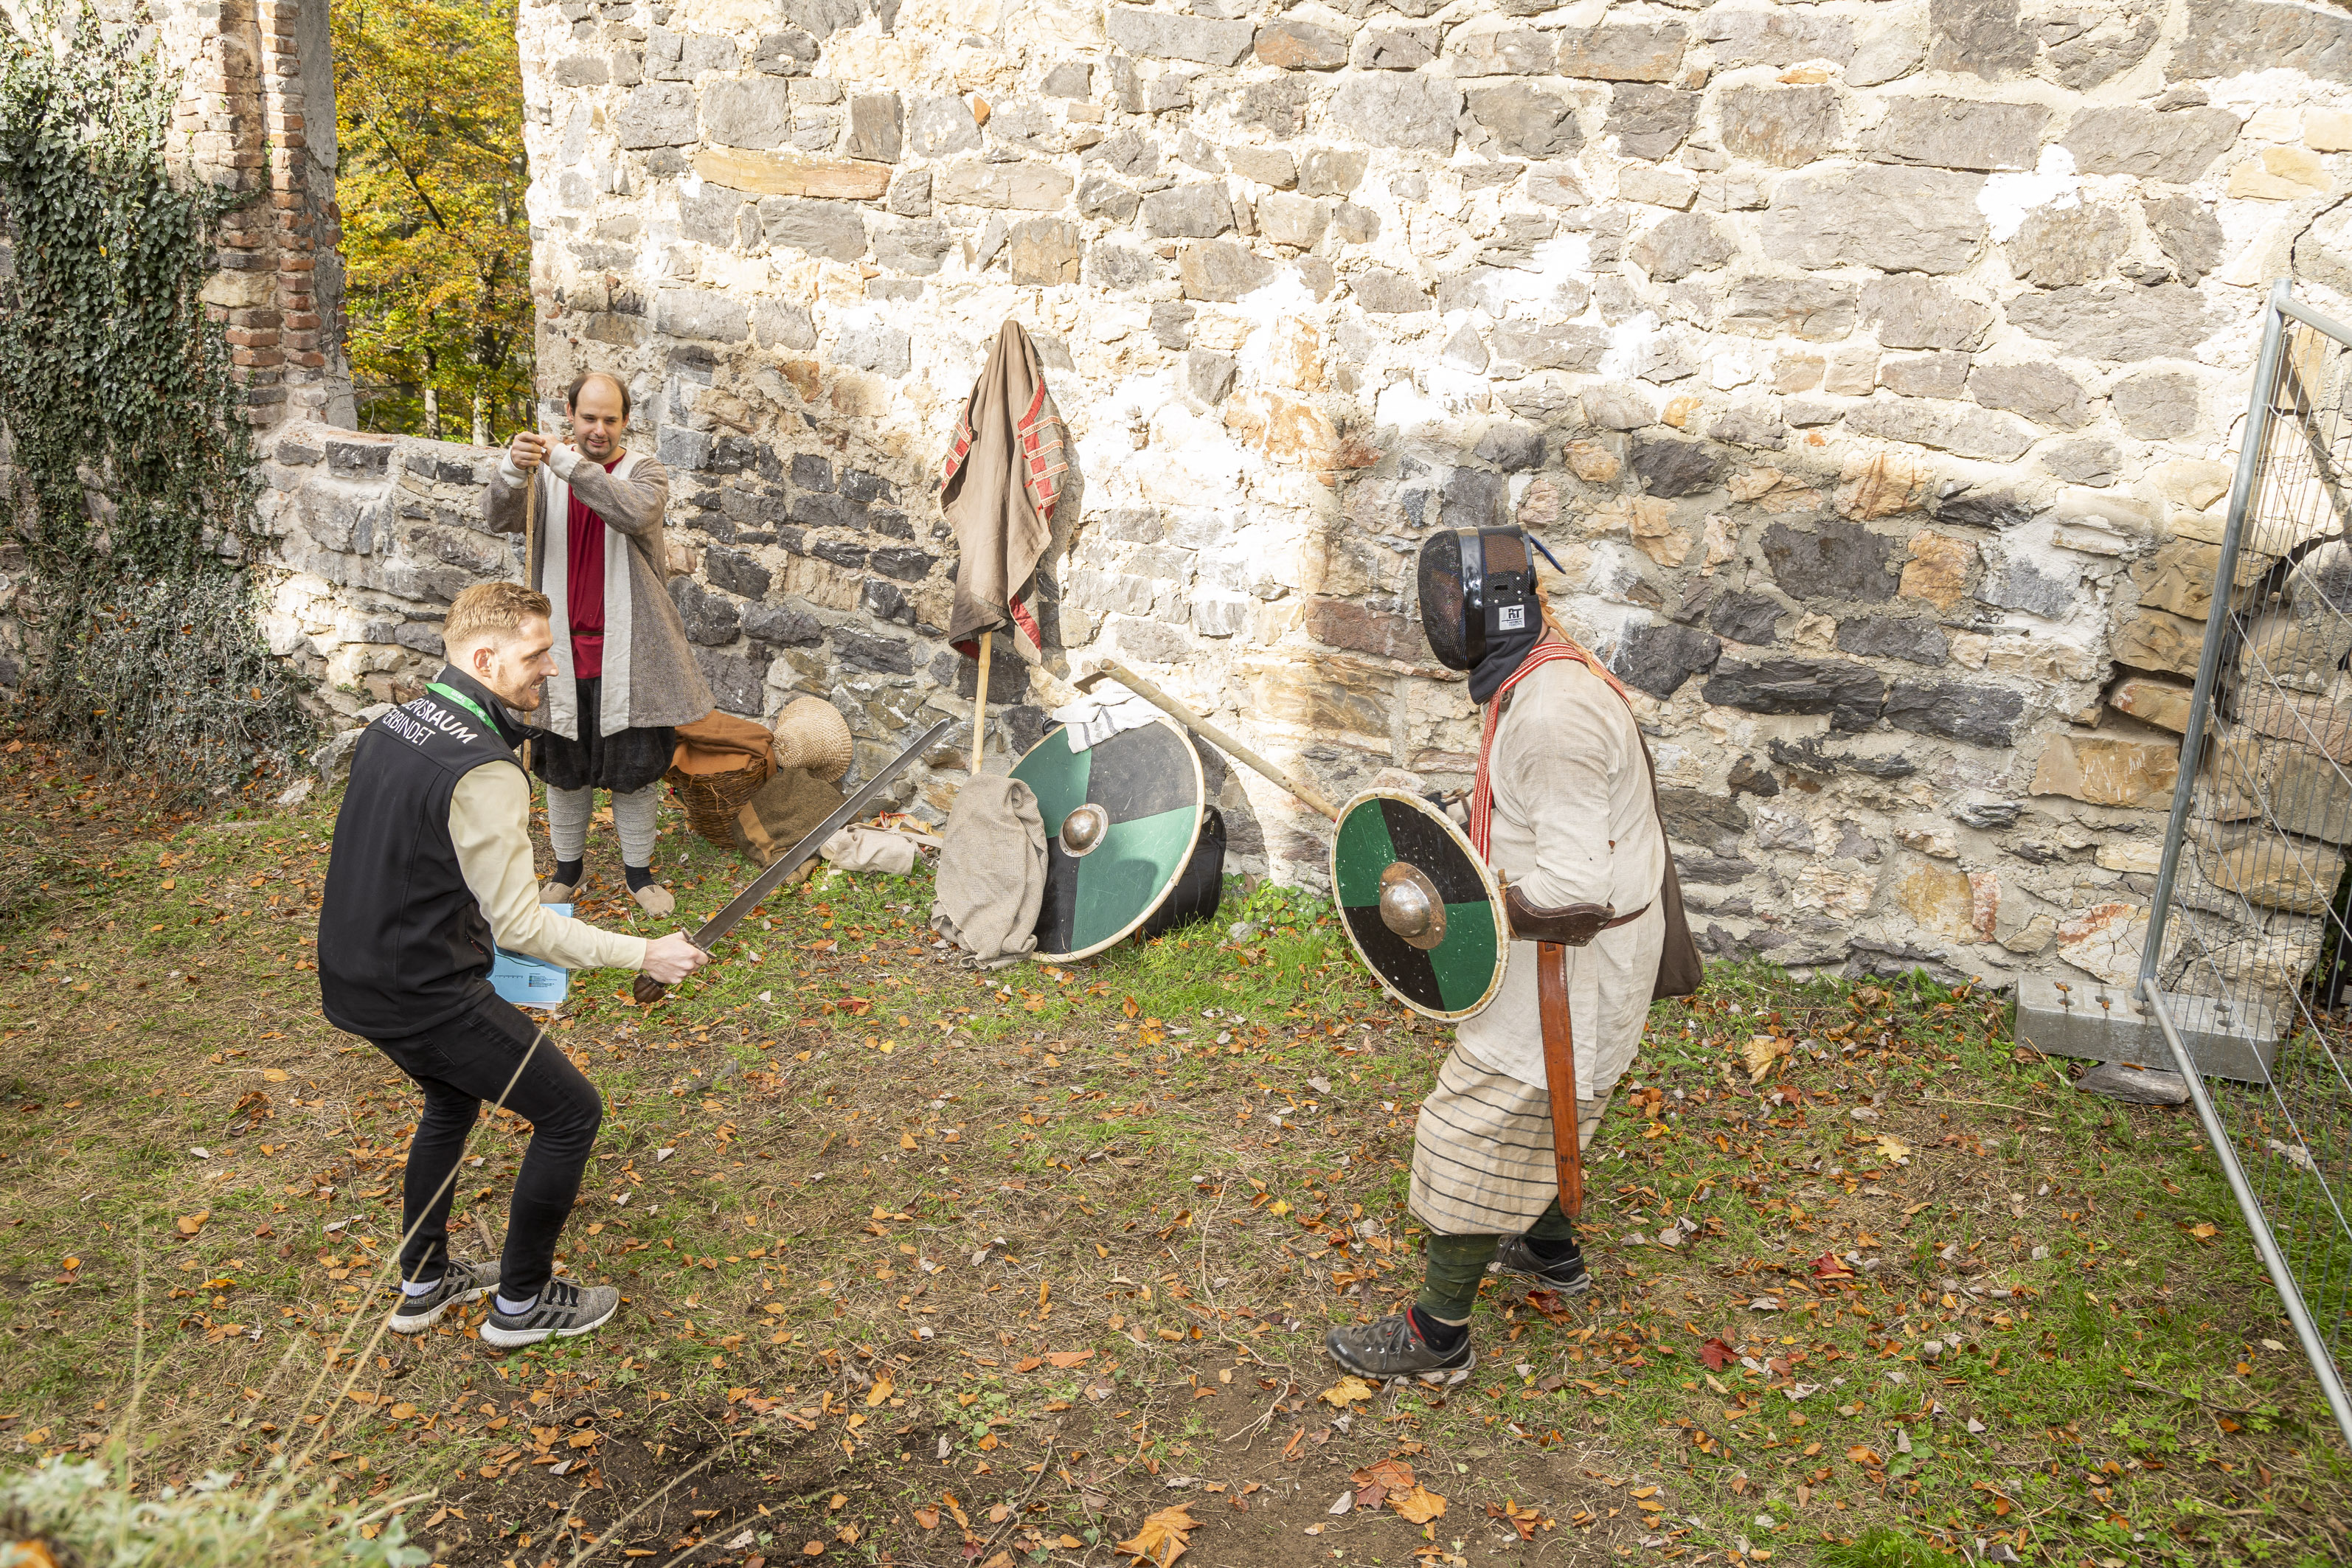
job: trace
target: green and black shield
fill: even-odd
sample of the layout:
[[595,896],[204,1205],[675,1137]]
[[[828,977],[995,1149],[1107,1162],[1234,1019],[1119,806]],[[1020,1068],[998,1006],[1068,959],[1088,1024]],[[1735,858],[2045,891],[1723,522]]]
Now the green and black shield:
[[1502,983],[1509,946],[1499,889],[1466,838],[1433,806],[1414,795],[1370,790],[1353,798],[1340,813],[1332,848],[1332,887],[1351,943],[1388,992],[1405,1005],[1433,1018],[1455,1020],[1473,1016],[1487,1005]]
[[1141,925],[1165,901],[1192,857],[1201,828],[1205,795],[1202,766],[1190,741],[1171,721],[1158,719],[1084,750],[1072,751],[1065,730],[1045,736],[1013,770],[1036,795],[1047,840],[1046,886],[1038,921],[1036,958],[1055,961],[1087,957],[1117,942]]

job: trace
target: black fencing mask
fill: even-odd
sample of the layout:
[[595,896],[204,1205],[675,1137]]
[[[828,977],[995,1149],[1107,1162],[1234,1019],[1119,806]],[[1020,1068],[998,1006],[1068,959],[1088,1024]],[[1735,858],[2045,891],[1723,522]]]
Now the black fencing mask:
[[1469,671],[1473,700],[1483,705],[1517,668],[1542,635],[1543,624],[1528,536],[1517,526],[1443,531],[1427,541],[1419,557],[1419,601],[1425,632],[1433,655],[1446,667]]

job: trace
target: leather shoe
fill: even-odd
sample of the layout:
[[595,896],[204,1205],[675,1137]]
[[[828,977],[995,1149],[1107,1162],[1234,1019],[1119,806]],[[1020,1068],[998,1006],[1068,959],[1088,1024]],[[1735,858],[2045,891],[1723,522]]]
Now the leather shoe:
[[539,889],[539,901],[543,904],[574,903],[577,890],[576,885],[556,881],[551,879],[541,883]]
[[632,891],[631,897],[646,914],[658,918],[668,916],[676,910],[676,900],[670,890],[658,882],[653,882]]

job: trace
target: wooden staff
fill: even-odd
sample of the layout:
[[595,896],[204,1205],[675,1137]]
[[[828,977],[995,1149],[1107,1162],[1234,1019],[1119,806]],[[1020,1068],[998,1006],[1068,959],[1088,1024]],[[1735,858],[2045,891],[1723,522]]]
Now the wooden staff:
[[[526,505],[525,555],[523,565],[523,585],[530,588],[532,584],[536,544],[538,504],[541,483],[540,468],[536,467],[526,474]],[[532,747],[530,739],[526,739],[519,750],[519,761],[527,776],[531,767]],[[544,467],[545,459],[543,456],[540,467]]]
[[1284,769],[1115,660],[1107,659],[1076,683],[1084,690],[1104,679],[1113,679],[1273,782],[1328,819],[1336,822],[1340,813],[1310,784]]
[[992,630],[982,632],[980,637],[977,658],[978,674],[971,724],[972,742],[970,773],[974,776],[982,771],[986,715],[992,649]]

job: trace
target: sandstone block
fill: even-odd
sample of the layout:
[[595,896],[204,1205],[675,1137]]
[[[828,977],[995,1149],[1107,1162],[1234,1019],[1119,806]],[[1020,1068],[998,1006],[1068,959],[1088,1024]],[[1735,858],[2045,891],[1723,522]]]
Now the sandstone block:
[[1037,211],[1057,211],[1070,197],[1073,183],[1069,175],[1057,168],[1037,163],[966,163],[948,165],[934,174],[933,195],[936,202],[984,207]]
[[2119,806],[2168,806],[2178,776],[2178,746],[2163,742],[2063,731],[2052,735],[2036,766],[2031,792],[2038,795],[2061,795],[2095,805]]
[[1958,869],[1927,859],[1906,857],[1908,863],[1895,884],[1895,901],[1922,929],[1953,941],[1970,942],[1990,939],[1990,931],[1978,932],[1975,916],[1976,896],[1969,876]]
[[1834,729],[1852,731],[1868,730],[1879,716],[1886,684],[1867,668],[1844,662],[1780,658],[1749,663],[1727,658],[1719,660],[1702,690],[1702,700],[1710,704],[1764,713],[1828,714]]
[[1970,397],[1985,407],[2012,411],[2038,424],[2063,429],[2076,429],[2090,420],[2091,409],[2083,387],[2071,376],[2053,364],[2040,362],[2019,364],[1990,364],[1977,363],[1967,380]]
[[1872,145],[1871,157],[1882,162],[1975,171],[2033,169],[2050,111],[2040,105],[1979,101],[1928,95],[1891,98]]
[[2210,753],[2205,778],[2211,788],[2213,817],[2225,822],[2256,820],[2273,829],[2339,846],[2352,842],[2352,782],[2347,782],[2342,767],[2325,754],[2291,741],[2241,731],[2225,735]]
[[1249,21],[1227,21],[1113,4],[1107,11],[1107,29],[1112,43],[1134,54],[1162,59],[1188,61],[1215,67],[1235,66],[1252,47],[1255,31]]
[[1860,435],[1949,451],[1962,457],[2007,462],[2022,456],[2036,437],[2031,427],[2011,416],[1978,407],[1914,399],[1878,399],[1847,414],[1847,427]]
[[2271,147],[2263,149],[2259,156],[2234,166],[2226,193],[2232,197],[2278,201],[2296,201],[2329,190],[2331,182],[2324,163],[2317,155],[2300,148]]
[[[1237,243],[1224,240],[1214,240],[1184,247],[1178,258],[1184,295],[1191,300],[1232,303],[1270,281],[1276,271],[1275,266]],[[1097,246],[1095,253],[1098,258],[1111,247]]]
[[1629,83],[1617,86],[1612,91],[1605,131],[1617,137],[1623,156],[1655,161],[1664,159],[1685,142],[1694,125],[1700,95],[1666,87]]
[[1284,149],[1234,146],[1223,149],[1227,165],[1234,174],[1277,190],[1289,191],[1297,185],[1298,175],[1297,161],[1291,153]]
[[2137,669],[2193,677],[2200,658],[2204,624],[2159,610],[2143,608],[2119,622],[2113,635],[2111,649],[2117,661]]
[[1827,279],[1755,278],[1738,279],[1731,290],[1721,323],[1724,331],[1761,337],[1791,336],[1816,342],[1834,341],[1850,333],[1856,320],[1857,291],[1853,285]]
[[2219,108],[2191,108],[2161,112],[2136,105],[2090,107],[2077,113],[2060,142],[2074,155],[2078,172],[2087,175],[2124,174],[2163,183],[2185,184],[2196,181],[2239,134],[2238,117]]
[[1556,91],[1529,83],[1514,81],[1498,86],[1474,88],[1467,93],[1471,113],[1504,151],[1528,158],[1558,157],[1574,152],[1582,142],[1571,100]]
[[1008,261],[1012,280],[1016,284],[1050,286],[1078,281],[1083,247],[1082,236],[1076,225],[1063,219],[1031,219],[1013,226],[1008,243]]
[[1389,714],[1395,700],[1396,677],[1353,667],[1350,660],[1326,659],[1312,666],[1283,665],[1253,668],[1248,675],[1255,712],[1275,721],[1374,742],[1385,755],[1389,744]]
[[705,146],[694,154],[694,171],[705,182],[734,190],[772,196],[804,196],[859,201],[880,197],[890,184],[890,170],[887,164],[849,159],[819,157],[790,152],[740,152]]
[[[2139,590],[2139,604],[2201,622],[2210,615],[2212,588],[2218,572],[2221,553],[2218,544],[2179,538],[2164,543],[2149,558],[2133,564],[2131,578]],[[2242,552],[2236,573],[2237,586],[2243,588],[2257,581],[2267,571],[2268,558]]]
[[1924,462],[1909,453],[1884,450],[1849,454],[1832,502],[1840,516],[1855,521],[1895,515],[1924,505],[1932,489],[1933,476]]
[[2178,439],[2192,436],[2199,426],[2199,386],[2196,378],[2187,372],[2156,371],[2137,374],[2116,384],[2110,393],[2112,408],[2127,434],[2144,439]]
[[718,78],[707,81],[702,88],[700,111],[703,141],[721,146],[748,149],[772,149],[782,145],[791,138],[792,112],[788,87],[781,79],[763,78],[735,79]]
[[2118,208],[2098,204],[2080,204],[2070,208],[2042,207],[2027,214],[2015,235],[2002,245],[2014,275],[2042,289],[2092,284],[2108,277],[2131,243],[2132,229]]
[[1843,64],[1853,58],[1855,47],[1853,26],[1846,16],[1825,15],[1811,7],[1791,10],[1719,6],[1704,12],[1695,23],[1696,36],[1712,45],[1717,68],[1750,65],[1782,67],[1820,59]]
[[1598,80],[1658,82],[1671,80],[1678,69],[1687,33],[1681,23],[1641,24],[1605,24],[1559,29],[1555,71],[1560,76]]
[[900,156],[903,143],[903,124],[900,100],[896,92],[857,93],[849,98],[850,125],[846,152],[853,158],[896,163]]
[[1864,264],[1888,272],[1952,273],[1967,269],[1979,255],[1987,222],[1975,205],[1982,176],[1956,172],[1873,164],[1852,173],[1797,176],[1782,181],[1759,226],[1765,251],[1807,269]]
[[2256,685],[2245,690],[2238,700],[2237,722],[2248,731],[2306,747],[2339,763],[2352,763],[2352,704],[2339,699],[2340,685],[2324,696]]
[[2302,121],[2302,138],[2306,146],[2316,152],[2334,152],[2352,150],[2352,113],[2340,110],[2313,108],[2305,110]]
[[[2106,694],[2107,706],[2139,721],[2179,734],[2186,731],[2193,689],[2190,685],[2143,676],[2126,676]],[[2352,726],[2347,726],[2347,734],[2352,734]]]
[[1897,592],[1900,596],[1921,599],[1946,612],[1969,595],[1969,582],[1976,559],[1976,548],[1967,541],[1924,531],[1912,538],[1910,560],[1904,565]]
[[1257,29],[1254,40],[1254,53],[1259,63],[1283,69],[1336,70],[1348,63],[1350,40],[1345,34],[1299,20],[1286,20]]
[[2008,689],[1948,681],[1897,681],[1887,694],[1883,716],[1896,728],[1985,746],[2006,747],[2014,744],[2016,725],[2024,709],[2023,694]]
[[2128,984],[2137,979],[2147,926],[2146,909],[2113,901],[2096,904],[2056,924],[2058,954],[2068,963],[2112,984]]
[[1331,98],[1328,110],[1332,123],[1349,128],[1352,134],[1373,145],[1451,153],[1455,141],[1455,122],[1463,109],[1462,92],[1440,79],[1417,72],[1369,74],[1347,78]]
[[1309,635],[1328,646],[1407,662],[1420,662],[1427,649],[1419,621],[1411,617],[1341,600],[1316,597],[1307,602],[1305,625]]
[[1826,85],[1727,88],[1717,98],[1722,143],[1730,153],[1785,169],[1814,161],[1838,143],[1844,131],[1836,89]]
[[2305,915],[2326,913],[2344,871],[2343,853],[2313,841],[2280,837],[2268,825],[2256,827],[2211,829],[2203,833],[2207,852],[2201,859],[2212,887],[2238,894],[2256,907]]

